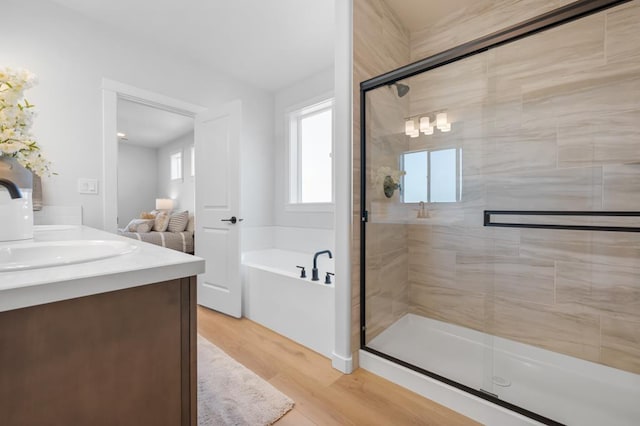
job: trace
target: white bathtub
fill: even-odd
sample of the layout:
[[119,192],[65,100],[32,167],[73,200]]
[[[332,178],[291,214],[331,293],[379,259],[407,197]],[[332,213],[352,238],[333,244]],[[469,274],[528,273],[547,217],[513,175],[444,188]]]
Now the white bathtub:
[[[622,425],[635,426],[640,425],[640,375],[627,372],[505,339],[488,335],[477,331],[408,313],[370,342],[367,346],[476,389],[481,389],[497,395],[501,399],[562,423],[581,426]],[[526,424],[518,421],[498,424]],[[487,422],[486,418],[475,419]]]
[[[318,265],[320,280],[316,282],[311,281],[311,271],[313,260],[312,254],[276,249],[268,249],[246,252],[242,254],[243,284],[243,316],[263,325],[327,357],[331,357],[333,350],[334,310],[334,284],[324,284],[326,272],[334,272],[333,261],[328,258],[326,254],[318,257]],[[299,279],[300,271],[296,265],[306,266],[307,279]]]

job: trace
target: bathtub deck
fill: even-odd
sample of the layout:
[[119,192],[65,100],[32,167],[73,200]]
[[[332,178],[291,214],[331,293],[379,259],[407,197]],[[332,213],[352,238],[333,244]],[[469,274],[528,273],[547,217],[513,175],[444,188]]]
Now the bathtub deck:
[[275,424],[280,426],[293,425],[299,426],[310,425],[441,425],[462,426],[479,424],[457,413],[362,369],[356,370],[352,375],[344,375],[333,369],[328,359],[258,324],[246,319],[235,319],[199,306],[198,311],[198,330],[201,334],[239,362],[252,370],[295,401],[294,408]]

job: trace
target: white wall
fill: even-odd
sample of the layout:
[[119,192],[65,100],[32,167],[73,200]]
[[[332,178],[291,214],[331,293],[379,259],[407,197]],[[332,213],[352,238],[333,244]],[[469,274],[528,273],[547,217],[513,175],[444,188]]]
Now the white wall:
[[155,208],[155,200],[157,193],[157,149],[137,146],[120,143],[118,153],[118,228],[124,228],[131,219],[138,218],[143,211],[149,212]]
[[[195,180],[191,173],[191,148],[194,144],[194,133],[191,132],[159,148],[157,158],[157,198],[170,198],[174,200],[174,209],[187,210],[191,213],[195,213]],[[182,152],[183,164],[183,179],[179,180],[171,180],[170,171],[170,156],[178,151]]]
[[280,91],[275,94],[275,206],[275,214],[274,221],[277,226],[323,228],[332,229],[334,225],[334,212],[310,212],[286,211],[285,207],[288,197],[287,171],[288,163],[288,144],[286,124],[286,110],[307,101],[328,93],[332,93],[334,89],[334,71],[333,67]]
[[[45,0],[2,0],[2,12],[0,65],[27,68],[39,76],[40,84],[27,92],[29,101],[35,104],[39,113],[34,125],[34,133],[58,175],[43,180],[44,203],[51,205],[82,205],[85,224],[96,227],[102,227],[102,196],[77,194],[77,179],[82,177],[99,179],[101,185],[103,156],[102,151],[102,79],[106,78],[206,107],[213,107],[239,98],[257,118],[256,122],[246,121],[247,131],[256,134],[248,144],[258,146],[260,151],[271,150],[273,138],[273,96],[267,92],[257,89],[182,57],[180,53],[132,36]],[[259,192],[262,205],[259,210],[252,206],[254,214],[273,211],[272,160],[268,167],[256,164],[252,191]],[[259,219],[267,223],[273,215],[269,213]],[[270,161],[270,157],[254,157],[255,161]]]
[[243,228],[273,225],[274,191],[274,154],[273,137],[274,133],[273,120],[273,99],[255,97],[243,102],[242,107],[241,157],[242,161],[241,170],[241,209],[240,216],[244,219]]

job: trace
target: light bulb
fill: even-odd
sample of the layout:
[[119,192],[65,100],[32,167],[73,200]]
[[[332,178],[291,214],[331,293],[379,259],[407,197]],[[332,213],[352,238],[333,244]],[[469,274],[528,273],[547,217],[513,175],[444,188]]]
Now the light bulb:
[[415,138],[419,137],[420,131],[417,129],[416,129],[409,135],[411,138]]
[[433,135],[434,133],[434,127],[432,126],[430,126],[425,130],[422,132],[426,135]]
[[444,112],[440,113],[439,112],[436,116],[436,126],[440,129],[448,124],[447,119],[447,114]]
[[441,131],[442,132],[449,132],[451,129],[451,125],[452,124],[448,123],[447,124],[439,128]]

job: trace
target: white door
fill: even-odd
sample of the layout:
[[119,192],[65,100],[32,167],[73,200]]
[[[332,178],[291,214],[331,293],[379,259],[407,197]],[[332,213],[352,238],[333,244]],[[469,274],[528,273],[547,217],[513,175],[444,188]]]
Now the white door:
[[195,254],[206,260],[206,272],[198,276],[197,300],[199,304],[235,317],[241,317],[240,230],[240,147],[241,101],[235,101],[215,110],[211,110],[196,117],[195,130],[195,169],[197,173],[195,198],[196,212]]

